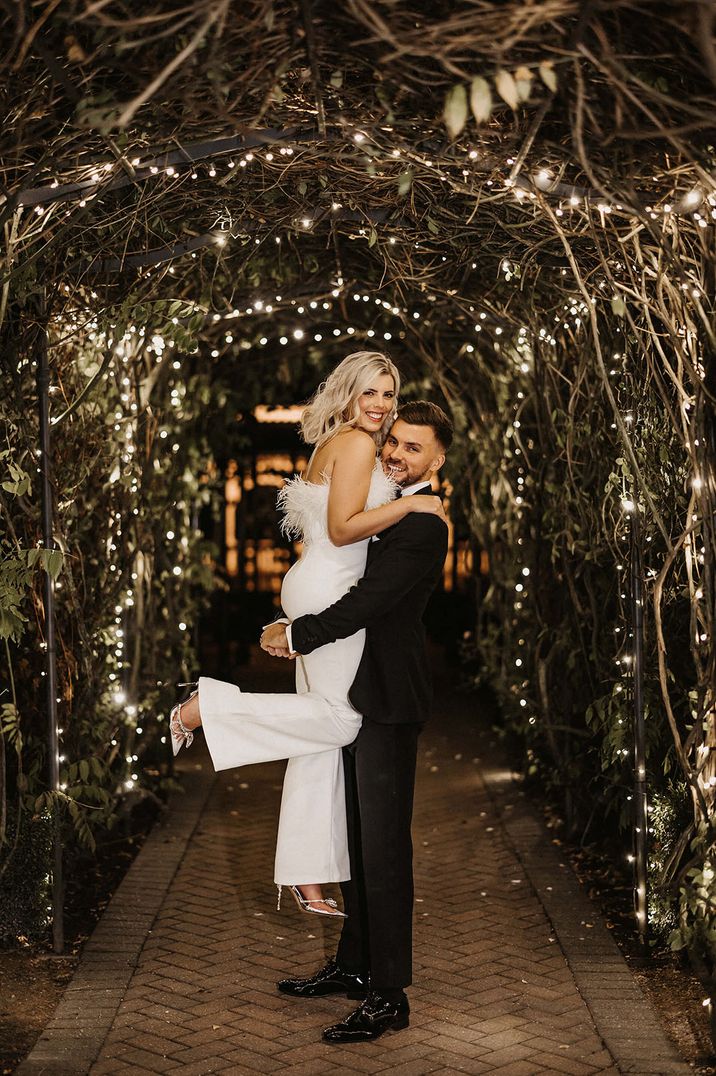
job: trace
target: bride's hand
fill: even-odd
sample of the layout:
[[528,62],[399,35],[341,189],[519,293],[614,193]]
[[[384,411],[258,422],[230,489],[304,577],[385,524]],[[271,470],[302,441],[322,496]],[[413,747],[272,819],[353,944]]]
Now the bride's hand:
[[414,495],[403,499],[409,512],[421,512],[436,515],[447,524],[447,519],[441,498],[434,495]]
[[286,629],[286,622],[281,621],[277,621],[265,627],[260,638],[260,646],[272,656],[288,658],[292,658],[297,656],[289,650]]

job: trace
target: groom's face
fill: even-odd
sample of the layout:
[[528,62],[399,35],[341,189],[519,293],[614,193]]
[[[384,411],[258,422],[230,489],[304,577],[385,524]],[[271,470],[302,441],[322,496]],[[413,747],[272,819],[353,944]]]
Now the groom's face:
[[445,457],[431,426],[410,424],[398,418],[393,424],[383,447],[381,455],[384,470],[402,487],[407,487],[419,481],[431,479],[443,464]]

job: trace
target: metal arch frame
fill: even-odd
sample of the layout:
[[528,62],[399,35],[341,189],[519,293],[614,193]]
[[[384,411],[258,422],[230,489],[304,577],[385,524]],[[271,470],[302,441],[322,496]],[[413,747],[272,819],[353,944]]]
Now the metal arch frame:
[[[269,145],[291,142],[302,143],[338,140],[336,134],[327,134],[323,123],[320,129],[264,129],[162,151],[134,166],[123,157],[119,159],[125,171],[104,183],[101,176],[73,183],[24,189],[1,200],[8,207],[33,207],[81,199],[143,183],[164,174],[169,167],[184,166]],[[634,673],[636,838],[635,856],[637,925],[642,946],[646,944],[648,914],[647,891],[647,815],[643,713],[643,671],[642,667],[643,627],[638,548],[638,525],[632,521],[632,584],[636,653]],[[49,404],[49,370],[46,329],[43,324],[37,362],[37,379],[40,431],[41,506],[44,548],[55,549],[53,534],[54,501],[51,476],[51,450]],[[54,792],[59,792],[59,744],[57,710],[57,671],[56,667],[54,582],[48,571],[45,586],[45,615],[47,650],[47,692],[50,783]],[[222,230],[214,230],[181,242],[118,258],[99,260],[100,272],[113,273],[159,265],[215,243]],[[53,923],[53,947],[58,954],[64,950],[62,851],[56,810],[53,819],[54,867],[52,889]],[[544,183],[532,177],[512,177],[511,186],[560,198],[577,196],[585,203],[599,196],[594,190],[581,190],[555,182]],[[312,217],[312,224],[324,219],[377,223],[387,220],[388,210],[358,212],[338,210]],[[93,167],[103,170],[107,161]]]

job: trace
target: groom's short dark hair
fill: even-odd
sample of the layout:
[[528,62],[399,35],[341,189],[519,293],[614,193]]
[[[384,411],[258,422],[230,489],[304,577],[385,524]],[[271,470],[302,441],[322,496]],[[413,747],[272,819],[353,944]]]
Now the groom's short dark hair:
[[400,407],[396,417],[411,425],[430,426],[433,430],[436,439],[446,453],[452,443],[454,432],[453,423],[443,409],[433,402],[422,400],[408,402]]

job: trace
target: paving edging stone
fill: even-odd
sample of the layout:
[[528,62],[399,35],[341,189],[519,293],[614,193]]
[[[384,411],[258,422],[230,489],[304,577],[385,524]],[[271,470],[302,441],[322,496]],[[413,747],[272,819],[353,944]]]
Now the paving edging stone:
[[171,795],[166,809],[157,821],[84,947],[79,964],[52,1018],[29,1054],[16,1070],[18,1076],[85,1076],[98,1056],[139,960],[140,954],[197,825],[215,778],[211,765],[197,766],[182,771],[183,791]]
[[506,776],[505,767],[488,762],[480,767],[480,777],[498,808],[502,827],[551,923],[578,989],[608,1050],[621,1073],[647,1076],[676,1076],[693,1072],[666,1037],[650,1002],[634,978],[598,908],[584,890],[569,864],[557,852],[546,829],[522,794]]

